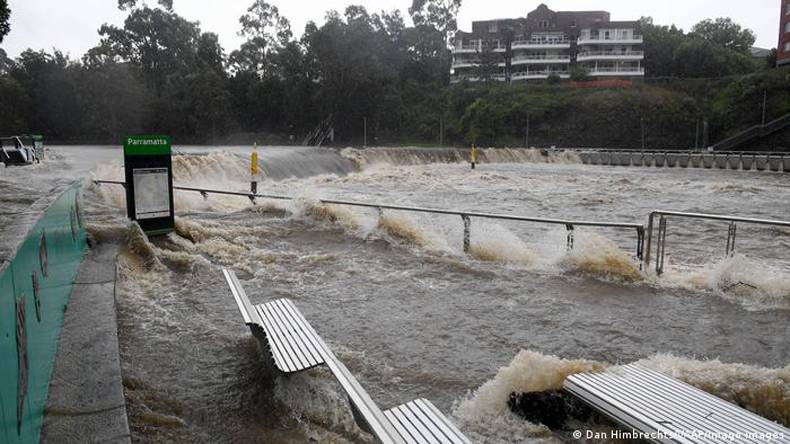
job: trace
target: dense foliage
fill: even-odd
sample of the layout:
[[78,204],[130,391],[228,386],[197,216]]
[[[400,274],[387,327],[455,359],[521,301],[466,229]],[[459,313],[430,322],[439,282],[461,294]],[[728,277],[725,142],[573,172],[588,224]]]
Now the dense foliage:
[[[215,34],[202,32],[198,24],[175,14],[171,0],[159,0],[153,7],[136,0],[118,0],[119,8],[129,12],[122,26],[102,25],[98,44],[77,61],[59,53],[28,50],[12,61],[0,49],[0,133],[41,132],[51,140],[116,143],[126,133],[164,133],[174,135],[179,143],[298,143],[320,122],[332,117],[338,144],[361,143],[365,121],[369,144],[437,143],[443,126],[445,143],[523,146],[528,115],[531,145],[584,146],[639,146],[644,131],[646,144],[653,147],[685,147],[694,146],[698,122],[704,118],[711,122],[711,141],[760,121],[763,94],[768,91],[768,119],[790,111],[787,77],[780,71],[770,70],[747,55],[755,36],[727,19],[702,21],[688,34],[676,28],[654,25],[649,18],[642,19],[648,78],[626,89],[586,88],[554,78],[540,84],[505,85],[495,81],[478,84],[450,84],[450,52],[460,0],[414,0],[409,12],[413,26],[408,26],[400,11],[371,13],[361,6],[350,5],[343,12],[329,11],[322,26],[309,22],[300,38],[295,40],[290,23],[273,4],[255,0],[240,20],[240,34],[246,41],[227,55]],[[480,66],[482,77],[490,77],[491,63]],[[588,80],[585,71],[574,72],[573,80]]]
[[10,20],[10,10],[8,6],[7,0],[0,0],[0,42],[1,44],[4,38],[10,31],[9,18]]

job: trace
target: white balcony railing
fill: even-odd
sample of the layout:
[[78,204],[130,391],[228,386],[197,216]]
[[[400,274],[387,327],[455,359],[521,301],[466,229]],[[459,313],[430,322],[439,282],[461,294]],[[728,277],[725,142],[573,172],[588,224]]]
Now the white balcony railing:
[[551,70],[547,69],[545,70],[530,70],[518,71],[511,73],[512,80],[520,80],[543,79],[547,79],[550,75],[555,74],[562,78],[570,78],[570,72],[566,70]]
[[644,67],[600,67],[594,68],[588,68],[588,75],[593,76],[644,76]]
[[480,64],[480,60],[462,60],[458,61],[453,62],[451,67],[454,68],[465,68],[472,67],[476,66]]
[[456,45],[453,49],[453,53],[466,53],[477,52],[481,51],[481,45],[479,44],[463,45],[464,44],[460,45]]
[[623,52],[607,51],[582,51],[577,54],[577,61],[594,60],[640,60],[644,58],[644,51],[627,51]]
[[622,35],[609,36],[597,35],[582,35],[578,40],[578,45],[603,44],[643,44],[643,35],[632,35],[628,36]]
[[517,56],[512,58],[511,63],[514,64],[526,64],[533,63],[537,64],[546,63],[570,63],[570,55],[564,54],[549,54],[547,55],[533,55]]
[[511,48],[515,50],[522,49],[545,48],[570,48],[571,41],[567,39],[533,39],[531,40],[521,40],[512,42]]

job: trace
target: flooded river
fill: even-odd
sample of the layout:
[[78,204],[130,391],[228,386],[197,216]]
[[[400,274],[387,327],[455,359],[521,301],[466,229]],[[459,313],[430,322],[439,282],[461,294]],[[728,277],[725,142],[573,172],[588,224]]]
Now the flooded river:
[[[550,442],[568,438],[566,433],[520,419],[506,405],[511,393],[558,389],[565,375],[579,370],[638,361],[788,425],[790,413],[790,229],[739,226],[736,255],[724,257],[728,224],[671,219],[668,224],[666,271],[661,277],[638,266],[635,230],[575,227],[573,249],[568,250],[565,226],[472,218],[470,253],[463,253],[461,217],[321,205],[318,197],[541,217],[646,223],[649,211],[659,209],[789,219],[790,174],[693,169],[625,168],[581,165],[575,155],[522,150],[482,151],[483,163],[471,172],[460,152],[395,149],[341,150],[302,148],[263,148],[260,163],[265,175],[258,191],[297,197],[292,201],[257,200],[176,192],[177,230],[164,238],[145,239],[127,225],[122,187],[86,185],[86,204],[90,231],[96,239],[122,239],[126,246],[119,261],[121,279],[117,294],[122,365],[133,436],[140,441],[201,442],[365,442],[371,439],[355,426],[342,392],[323,369],[273,381],[263,374],[257,345],[242,321],[219,268],[235,269],[254,304],[281,297],[290,297],[380,406],[387,408],[421,396],[430,399],[476,442]],[[175,184],[236,191],[249,190],[249,148],[188,147],[174,158]],[[55,147],[74,174],[123,181],[121,150],[98,147]]]

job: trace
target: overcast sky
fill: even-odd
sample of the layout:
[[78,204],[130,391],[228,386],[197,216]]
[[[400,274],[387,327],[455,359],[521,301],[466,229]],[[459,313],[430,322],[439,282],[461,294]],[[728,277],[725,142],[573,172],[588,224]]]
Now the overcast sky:
[[[12,30],[1,46],[13,58],[27,48],[52,50],[53,46],[77,58],[98,42],[97,29],[104,23],[122,24],[125,13],[117,9],[117,0],[10,0]],[[544,2],[553,10],[606,10],[611,12],[613,20],[635,20],[642,16],[652,16],[656,23],[677,25],[686,30],[702,19],[729,16],[742,25],[752,29],[757,35],[756,46],[770,48],[777,46],[781,0],[672,0],[650,1],[626,0],[552,0]],[[217,33],[223,46],[227,52],[237,48],[242,40],[236,35],[239,28],[238,19],[253,0],[173,0],[176,12],[192,21],[200,21],[202,30]],[[401,9],[405,18],[412,0],[271,0],[291,22],[295,35],[299,36],[309,20],[322,23],[326,11],[330,9],[342,10],[349,4],[361,4],[371,11]],[[541,1],[485,0],[464,0],[459,14],[459,28],[470,31],[472,21],[499,18],[521,17],[536,7]],[[152,5],[157,0],[149,0]]]

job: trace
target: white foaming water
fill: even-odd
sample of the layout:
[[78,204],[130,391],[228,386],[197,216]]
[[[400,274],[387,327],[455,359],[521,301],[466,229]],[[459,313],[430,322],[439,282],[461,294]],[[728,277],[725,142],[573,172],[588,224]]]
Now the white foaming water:
[[742,254],[735,254],[716,263],[693,267],[675,265],[670,262],[665,266],[666,272],[658,282],[668,286],[675,286],[692,289],[710,290],[724,298],[743,305],[747,309],[755,310],[776,309],[790,309],[790,274],[786,269],[761,261],[750,258]]
[[278,377],[275,382],[274,395],[284,404],[289,407],[290,413],[294,418],[305,426],[306,433],[312,438],[320,442],[374,442],[373,437],[359,429],[353,417],[347,397],[328,371],[317,369],[305,373],[301,373],[286,377]]
[[560,389],[565,378],[571,374],[588,371],[598,371],[606,368],[606,364],[584,360],[567,360],[522,349],[509,365],[498,370],[496,376],[455,405],[453,414],[465,432],[479,437],[486,442],[538,442],[552,437],[545,426],[528,422],[511,412],[508,406],[508,399],[512,393],[540,392]]
[[[463,149],[448,148],[444,149],[394,148],[379,148],[361,149],[347,148],[341,151],[342,156],[352,161],[359,170],[378,165],[421,165],[431,163],[454,163],[471,162],[471,149]],[[581,159],[577,153],[570,151],[564,151],[529,149],[521,148],[516,149],[508,148],[477,148],[476,153],[476,161],[480,163],[581,163]]]

